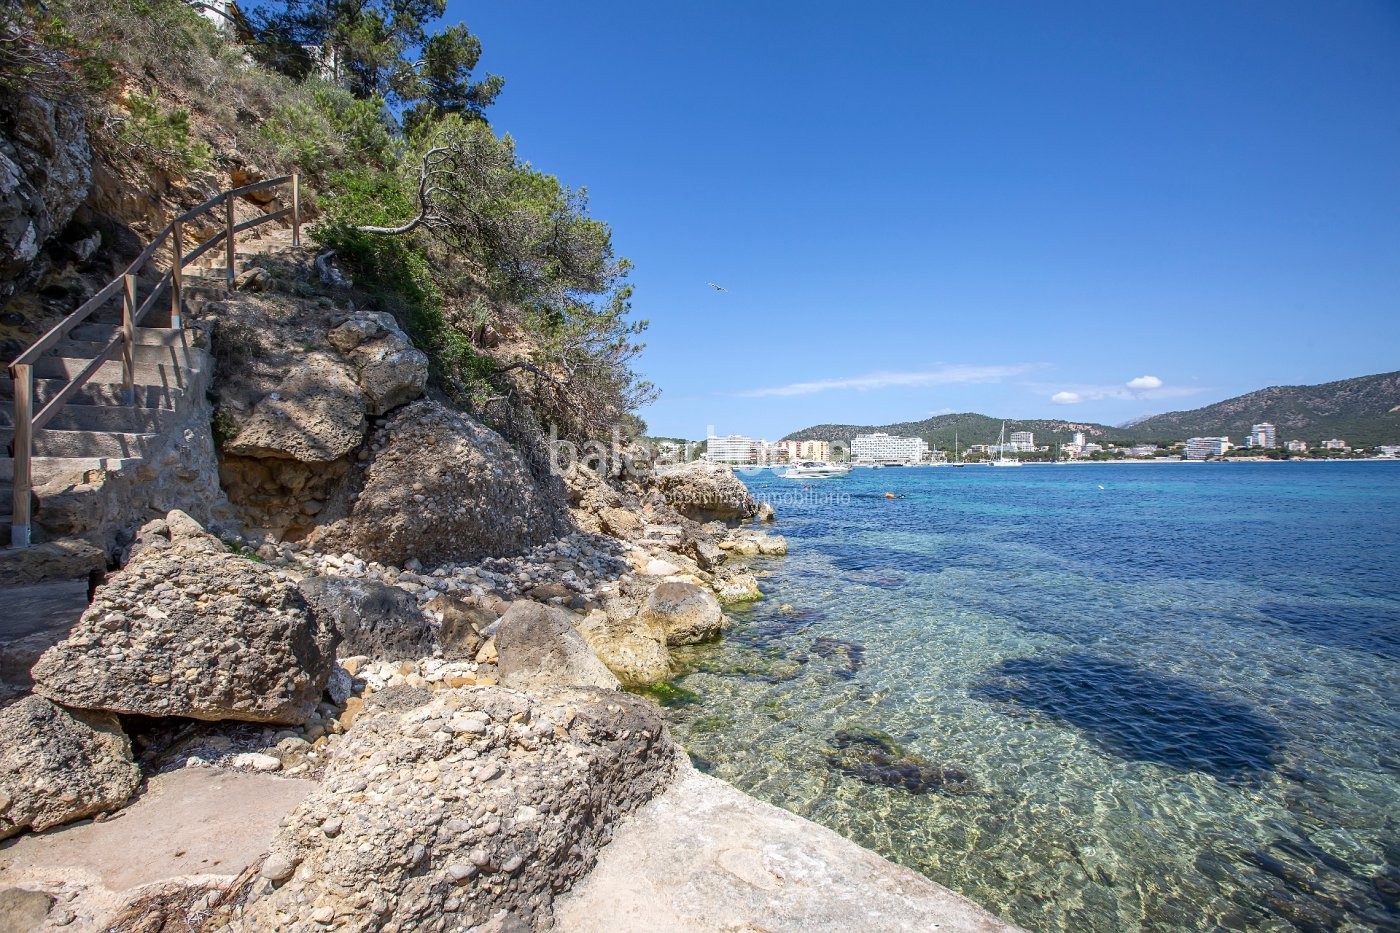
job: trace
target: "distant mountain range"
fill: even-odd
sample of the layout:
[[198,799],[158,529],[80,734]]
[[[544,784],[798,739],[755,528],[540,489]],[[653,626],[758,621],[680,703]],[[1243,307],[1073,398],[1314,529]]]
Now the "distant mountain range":
[[[1297,438],[1315,445],[1334,436],[1360,448],[1383,444],[1400,444],[1400,371],[1311,386],[1279,386],[1266,388],[1191,411],[1174,412],[1137,419],[1122,426],[1044,419],[1005,419],[1007,432],[1034,431],[1037,445],[1068,440],[1073,433],[1081,431],[1094,441],[1118,443],[1141,442],[1170,443],[1195,436],[1228,436],[1238,443],[1246,436],[1253,424],[1266,421],[1276,424],[1278,443]],[[786,440],[818,439],[847,442],[857,434],[876,432],[923,437],[934,448],[952,448],[955,434],[960,445],[996,443],[1003,420],[976,413],[943,414],[923,420],[882,425],[821,424],[788,434]]]

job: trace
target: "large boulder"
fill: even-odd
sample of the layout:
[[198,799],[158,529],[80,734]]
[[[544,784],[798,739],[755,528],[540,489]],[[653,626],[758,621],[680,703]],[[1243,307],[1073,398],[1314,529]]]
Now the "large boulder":
[[391,314],[361,310],[329,332],[328,339],[350,362],[356,369],[360,386],[366,397],[369,415],[378,416],[422,396],[427,384],[429,360],[426,354],[414,347]]
[[379,660],[415,659],[431,655],[435,645],[435,627],[420,609],[415,597],[403,589],[372,580],[313,576],[303,579],[298,585],[299,590],[318,615],[334,627],[339,635],[338,653],[341,657],[364,656]]
[[36,94],[7,93],[0,97],[0,300],[10,296],[47,243],[63,230],[88,195],[92,180],[92,158],[83,107],[53,103]]
[[627,686],[642,686],[666,680],[671,674],[670,656],[666,646],[665,633],[647,617],[637,614],[622,618],[601,610],[593,610],[579,623],[578,630],[598,658]]
[[283,459],[309,463],[329,463],[342,458],[361,444],[365,433],[367,403],[352,369],[334,355],[319,350],[304,354],[295,367],[288,369],[276,390],[263,396],[232,438],[223,444],[224,453],[239,457]]
[[518,452],[499,434],[461,413],[454,412],[431,400],[421,400],[399,410],[375,435],[377,451],[365,472],[362,487],[349,519],[326,531],[328,538],[365,557],[400,566],[413,557],[428,565],[479,560],[486,556],[515,556],[566,531],[567,515],[562,486],[538,482]]
[[720,603],[712,592],[692,583],[680,581],[667,581],[659,584],[648,597],[641,610],[643,618],[662,633],[668,645],[689,645],[717,637],[723,632],[724,618]]
[[497,687],[438,690],[427,704],[403,711],[369,707],[344,736],[318,789],[287,818],[246,904],[244,919],[252,929],[344,929],[454,930],[477,929],[544,930],[551,924],[553,897],[586,875],[618,822],[666,787],[675,769],[678,755],[655,708],[644,699],[610,691],[567,689],[538,696]]
[[440,594],[425,604],[424,609],[433,614],[439,624],[438,641],[443,657],[448,660],[471,660],[475,657],[484,640],[481,632],[498,619],[498,614],[474,601],[463,600],[446,594]]
[[567,613],[560,609],[525,600],[514,602],[500,620],[494,637],[502,685],[519,689],[538,689],[561,686],[587,686],[616,690],[619,681],[594,653],[585,639],[573,626]]
[[43,698],[30,695],[0,710],[0,839],[26,829],[41,830],[120,808],[133,794],[141,781],[140,769],[132,762],[130,743],[113,714],[69,711]]
[[667,503],[684,516],[702,522],[714,520],[740,520],[749,518],[757,514],[757,502],[729,467],[704,461],[694,461],[673,467],[658,475],[657,481]]
[[66,706],[151,716],[295,724],[306,720],[319,701],[334,663],[335,630],[311,610],[287,574],[231,552],[184,513],[176,511],[142,535],[142,545],[128,565],[103,585],[67,639],[46,651],[32,670],[36,692]]

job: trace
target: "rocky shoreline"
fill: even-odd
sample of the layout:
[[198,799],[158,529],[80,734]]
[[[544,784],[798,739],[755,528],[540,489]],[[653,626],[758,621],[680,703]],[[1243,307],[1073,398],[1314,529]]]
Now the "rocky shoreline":
[[[750,904],[750,923],[772,928],[928,929],[1005,929],[998,921],[929,882],[694,772],[645,691],[678,673],[670,649],[723,637],[726,607],[762,597],[763,562],[787,553],[771,505],[757,502],[729,468],[694,462],[658,474],[630,457],[543,467],[539,451],[425,395],[427,365],[390,316],[304,300],[289,312],[270,272],[254,295],[235,292],[218,309],[215,430],[182,443],[219,449],[218,476],[190,477],[175,490],[116,483],[110,511],[141,523],[98,527],[71,547],[106,553],[117,567],[96,581],[81,617],[0,647],[25,678],[0,688],[0,838],[20,837],[0,848],[0,919],[20,929],[525,930],[596,928],[596,910],[557,915],[554,900],[572,889],[576,903],[615,882],[588,880],[598,859],[655,872],[640,916],[665,903],[668,929],[715,930],[710,910],[682,893],[699,883],[717,903]],[[645,809],[680,794],[768,827],[771,840],[736,825],[673,865],[650,832],[609,843]],[[172,848],[164,868],[142,880],[95,862],[140,845]],[[238,800],[243,824],[264,827],[234,852],[211,851],[200,827],[226,819]],[[43,581],[62,540],[36,549],[27,580]],[[229,342],[250,338],[256,332],[256,363],[239,367]],[[302,367],[282,365],[321,334],[321,342]],[[886,915],[869,905],[876,895],[902,906]],[[832,876],[813,887],[813,865]]]

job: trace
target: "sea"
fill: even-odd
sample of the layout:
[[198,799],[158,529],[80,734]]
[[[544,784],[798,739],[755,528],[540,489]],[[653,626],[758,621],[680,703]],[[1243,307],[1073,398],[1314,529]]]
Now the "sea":
[[1400,930],[1400,462],[1269,462],[989,466],[858,469],[843,479],[788,481],[770,471],[740,474],[756,496],[775,503],[789,555],[753,559],[766,598],[731,612],[733,624],[722,641],[675,651],[683,672],[663,695],[673,733],[700,768],[766,801],[812,819],[1034,931],[1238,930],[1287,931]]

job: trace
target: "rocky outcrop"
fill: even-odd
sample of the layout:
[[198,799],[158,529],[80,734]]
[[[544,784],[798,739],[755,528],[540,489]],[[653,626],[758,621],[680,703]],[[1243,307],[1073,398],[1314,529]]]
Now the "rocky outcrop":
[[567,613],[560,609],[525,600],[514,602],[499,621],[494,638],[502,684],[519,689],[542,689],[559,686],[586,686],[615,690],[619,685],[618,680],[596,656],[585,639],[573,626]]
[[365,579],[322,577],[309,577],[298,583],[299,590],[318,616],[334,627],[339,635],[338,654],[342,657],[363,656],[378,660],[414,659],[432,655],[436,639],[435,627],[419,608],[418,601],[404,589]]
[[64,228],[88,193],[92,179],[92,157],[83,109],[54,103],[33,94],[6,95],[0,105],[0,301],[11,296],[47,243]]
[[724,628],[724,616],[719,602],[712,592],[692,583],[677,581],[667,581],[659,584],[648,597],[641,613],[644,620],[662,633],[667,645],[688,645],[718,637]]
[[550,926],[553,897],[588,873],[617,821],[656,795],[669,782],[677,754],[654,707],[643,699],[610,691],[569,688],[540,697],[496,687],[441,690],[425,703],[404,711],[368,709],[346,735],[319,789],[291,814],[250,894],[241,925],[251,929],[388,929],[433,931],[477,928],[494,920],[498,929],[544,930]]
[[543,484],[532,475],[521,455],[500,435],[466,415],[425,399],[401,409],[374,435],[373,454],[364,470],[363,483],[348,519],[326,529],[318,539],[399,567],[413,557],[428,565],[474,560],[489,555],[514,555],[557,536],[567,530],[562,490]]
[[0,839],[25,829],[42,830],[122,807],[140,783],[140,771],[132,761],[130,744],[115,716],[109,714],[70,712],[38,696],[27,696],[0,711]]
[[656,478],[668,504],[683,515],[697,521],[726,521],[752,518],[758,511],[757,503],[744,485],[728,467],[703,461],[695,461],[672,467]]
[[328,341],[347,358],[356,370],[359,384],[366,398],[368,414],[375,416],[382,415],[394,408],[421,397],[427,385],[429,361],[427,355],[414,347],[392,316],[383,312],[359,311],[328,333]]
[[334,659],[336,632],[310,609],[287,575],[229,551],[183,512],[171,512],[167,519],[147,526],[129,564],[102,587],[67,639],[46,652],[32,670],[36,692],[66,706],[133,714],[292,724],[302,722],[315,708],[328,679]]

